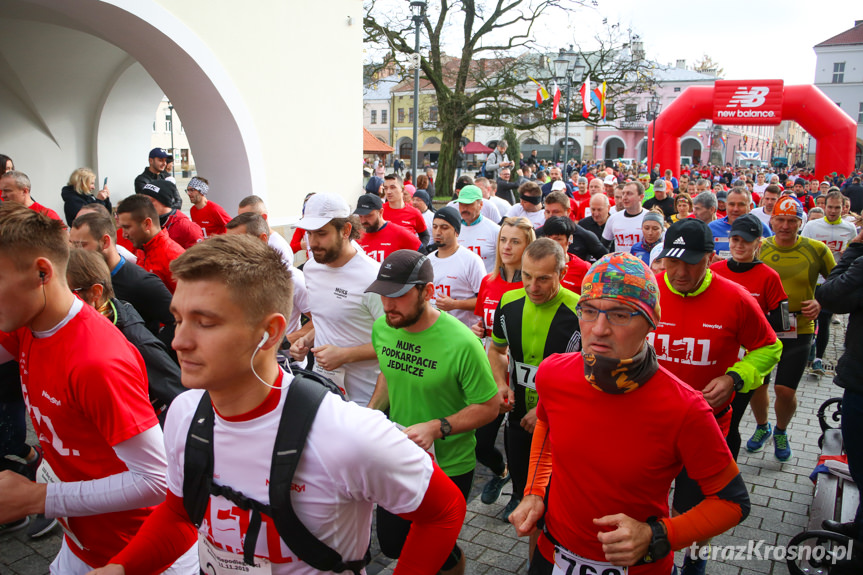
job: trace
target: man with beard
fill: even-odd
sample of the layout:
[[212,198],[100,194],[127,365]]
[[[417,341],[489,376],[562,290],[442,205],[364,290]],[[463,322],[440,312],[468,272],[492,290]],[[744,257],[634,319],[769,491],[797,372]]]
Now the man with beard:
[[357,207],[353,213],[359,216],[363,231],[358,242],[368,256],[377,261],[381,262],[392,253],[397,250],[404,249],[416,250],[420,248],[421,244],[417,236],[405,228],[394,223],[385,221],[382,215],[383,204],[380,197],[370,194],[364,194],[357,200]]
[[351,240],[359,238],[358,226],[345,200],[336,194],[318,193],[308,199],[303,217],[298,223],[299,228],[306,230],[312,258],[307,261],[303,270],[309,295],[309,303],[315,326],[312,331],[296,340],[291,347],[290,353],[295,360],[300,361],[311,351],[315,358],[314,370],[333,380],[346,394],[347,398],[361,405],[366,405],[371,397],[379,371],[374,349],[369,339],[374,321],[383,314],[380,297],[375,294],[365,293],[365,289],[375,278],[380,265],[353,245]]
[[477,321],[474,311],[481,282],[486,273],[485,267],[480,256],[457,242],[462,227],[460,214],[453,208],[445,207],[437,211],[433,220],[434,241],[438,249],[429,255],[434,273],[435,293],[432,298],[432,305],[441,311],[445,311],[469,327]]
[[[398,250],[384,260],[374,282],[366,291],[381,295],[385,316],[374,323],[372,341],[380,363],[381,374],[369,407],[381,410],[389,409],[389,417],[418,445],[427,451],[467,498],[472,484],[475,466],[475,430],[496,418],[503,396],[495,382],[481,343],[468,327],[452,316],[437,310],[429,303],[435,296],[435,275],[430,258],[414,251]],[[379,507],[377,511],[377,531],[382,551],[390,558],[398,557],[412,523]],[[465,556],[456,545],[440,573],[465,573]]]
[[161,279],[169,291],[173,294],[176,288],[176,282],[173,278],[169,266],[171,262],[184,252],[183,247],[170,238],[166,230],[161,228],[159,216],[153,204],[147,196],[140,194],[136,194],[123,199],[117,207],[118,226],[122,229],[124,237],[131,241],[135,248],[142,251],[144,255],[143,259],[139,258],[138,264]]

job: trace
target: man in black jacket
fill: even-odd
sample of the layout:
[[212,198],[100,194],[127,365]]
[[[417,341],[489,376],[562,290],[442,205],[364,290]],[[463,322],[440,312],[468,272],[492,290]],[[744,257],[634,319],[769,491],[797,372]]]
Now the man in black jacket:
[[[140,194],[146,184],[150,183],[157,180],[161,180],[165,178],[165,171],[167,164],[168,152],[162,148],[154,148],[149,152],[148,165],[144,171],[135,178],[134,185],[135,194]],[[175,188],[171,204],[171,209],[180,209],[182,206],[182,199]]]
[[863,186],[861,183],[860,177],[854,177],[851,184],[842,189],[842,194],[849,198],[851,201],[851,211],[855,213],[860,214],[863,209]]
[[[849,244],[845,252],[826,280],[815,293],[815,299],[835,313],[850,313],[845,342],[845,351],[837,363],[834,383],[845,389],[842,400],[842,423],[841,427],[844,447],[847,455],[850,474],[857,485],[863,485],[863,380],[860,376],[863,371],[863,233],[859,233]],[[844,524],[826,519],[822,525],[825,529],[841,533],[858,540],[863,533],[863,506],[858,504],[855,520]]]
[[103,256],[111,273],[113,288],[117,298],[131,303],[144,320],[144,325],[165,344],[170,355],[176,360],[176,355],[171,346],[175,329],[175,320],[169,309],[172,297],[165,285],[157,276],[120,256],[116,247],[116,228],[111,218],[98,213],[88,213],[75,218],[70,231],[70,240],[74,246],[98,252]]

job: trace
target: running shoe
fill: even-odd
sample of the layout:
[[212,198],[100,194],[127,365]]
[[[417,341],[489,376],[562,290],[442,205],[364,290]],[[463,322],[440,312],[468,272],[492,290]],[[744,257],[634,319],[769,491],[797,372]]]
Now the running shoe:
[[26,463],[25,466],[24,475],[30,479],[31,481],[35,481],[37,471],[39,466],[42,462],[43,458],[43,451],[41,447],[35,444],[32,448],[36,453],[36,457],[33,462]]
[[680,575],[706,575],[706,569],[707,559],[693,558],[688,555],[686,555],[679,571]]
[[811,369],[813,373],[819,375],[825,375],[825,371],[823,367],[823,363],[821,358],[817,358],[813,361]]
[[38,514],[32,522],[28,530],[28,536],[32,539],[37,539],[47,534],[54,529],[54,527],[58,525],[57,519],[53,518],[48,518],[41,514]]
[[772,434],[772,429],[770,423],[763,425],[758,425],[752,437],[747,441],[746,448],[748,452],[754,453],[762,451],[766,442],[768,441]]
[[792,454],[787,434],[783,433],[779,434],[774,434],[775,458],[781,462],[786,462],[791,458]]
[[0,524],[0,535],[13,532],[22,529],[28,525],[30,521],[30,517],[25,517],[20,520],[4,524]]
[[522,500],[512,497],[503,510],[502,519],[504,523],[509,523],[509,518],[511,514],[520,503]]
[[506,468],[504,476],[493,476],[485,485],[482,490],[481,499],[482,503],[487,504],[492,504],[497,501],[505,484],[510,481],[511,476]]

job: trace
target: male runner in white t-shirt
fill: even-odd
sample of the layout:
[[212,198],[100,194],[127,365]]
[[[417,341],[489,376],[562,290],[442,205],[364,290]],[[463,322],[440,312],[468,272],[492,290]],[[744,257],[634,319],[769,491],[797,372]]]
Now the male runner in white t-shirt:
[[462,221],[461,231],[458,235],[458,244],[467,248],[482,258],[486,273],[491,273],[494,267],[496,256],[497,243],[500,226],[492,220],[488,219],[482,213],[485,203],[480,189],[474,185],[468,185],[461,190],[460,194],[453,207],[459,211]]
[[641,241],[642,237],[642,219],[645,211],[642,206],[644,198],[644,186],[639,182],[628,182],[624,187],[620,202],[622,209],[611,215],[607,221],[603,231],[603,238],[607,241],[614,240],[614,251],[630,253],[633,245]]
[[308,199],[303,217],[296,225],[306,231],[313,258],[305,262],[304,271],[315,326],[312,331],[294,342],[291,347],[291,356],[299,362],[310,350],[315,356],[315,370],[328,377],[344,390],[349,400],[366,406],[374,390],[379,371],[377,359],[371,341],[371,332],[374,321],[384,313],[379,295],[365,293],[365,288],[375,280],[380,264],[369,257],[351,241],[359,237],[358,218],[351,218],[351,211],[345,200],[336,194],[320,193]]
[[433,222],[432,235],[438,249],[429,256],[434,270],[435,299],[431,302],[437,309],[448,312],[469,327],[476,322],[474,310],[481,282],[486,273],[482,260],[479,256],[457,242],[462,227],[460,214],[450,207],[444,207],[436,212]]
[[535,229],[541,227],[545,221],[542,199],[542,191],[539,185],[535,182],[528,181],[522,184],[519,188],[519,203],[511,207],[509,211],[506,213],[506,217],[526,217],[533,225]]
[[[269,481],[279,475],[271,469],[275,438],[294,377],[280,368],[275,355],[284,333],[291,306],[291,280],[277,253],[247,235],[222,235],[193,246],[171,266],[179,284],[171,307],[179,323],[174,342],[183,370],[183,384],[191,389],[169,413],[164,437],[168,456],[168,496],[129,544],[96,574],[123,574],[125,565],[136,573],[152,573],[151,566],[176,555],[178,547],[198,537],[202,569],[209,573],[234,572],[313,575],[321,572],[299,558],[306,550],[292,536],[282,540],[270,511],[259,513],[241,507],[224,496],[211,494],[197,530],[186,511],[186,446],[192,419],[206,390],[213,408],[212,448],[213,484],[236,491],[266,507],[270,504]],[[407,572],[433,574],[442,566],[456,541],[466,510],[460,491],[416,444],[378,413],[327,393],[314,418],[292,481],[291,504],[298,518],[311,534],[348,561],[361,560],[368,549],[373,507],[377,504],[414,522],[398,564]],[[253,553],[255,566],[245,564],[244,552]],[[210,564],[226,567],[211,572]]]

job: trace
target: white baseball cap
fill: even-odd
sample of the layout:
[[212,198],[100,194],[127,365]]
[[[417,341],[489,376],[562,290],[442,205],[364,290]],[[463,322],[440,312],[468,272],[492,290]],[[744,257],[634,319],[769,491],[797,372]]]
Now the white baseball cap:
[[555,181],[552,185],[551,190],[554,191],[567,190],[566,185],[564,182],[560,181]]
[[612,186],[616,184],[616,180],[614,176],[612,175],[607,175],[604,179],[604,184],[607,185],[612,185]]
[[317,230],[324,226],[335,218],[348,218],[351,214],[350,208],[346,201],[339,195],[330,193],[317,193],[309,198],[305,206],[304,214],[297,224],[297,227],[306,230]]

